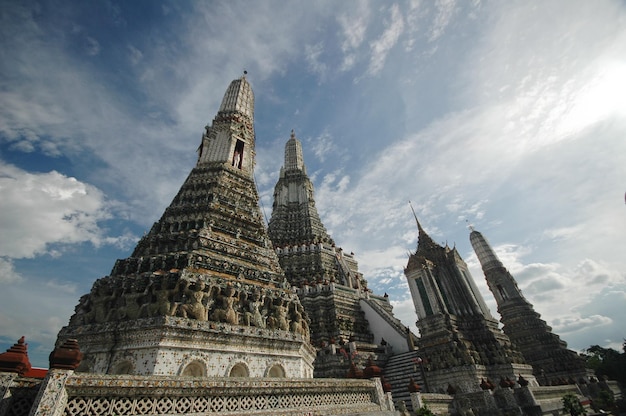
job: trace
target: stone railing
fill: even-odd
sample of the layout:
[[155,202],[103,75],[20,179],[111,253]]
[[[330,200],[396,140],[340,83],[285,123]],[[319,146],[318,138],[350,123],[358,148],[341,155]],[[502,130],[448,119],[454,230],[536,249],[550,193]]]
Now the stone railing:
[[15,373],[0,372],[0,416],[8,415],[15,416],[28,416],[30,410],[34,402],[40,387],[41,380],[32,378],[19,376]]
[[534,399],[541,408],[544,414],[551,411],[553,412],[560,411],[563,407],[562,397],[569,393],[576,395],[579,399],[587,408],[589,407],[586,398],[581,393],[577,385],[563,385],[559,386],[545,386],[537,387],[529,386],[528,390],[531,392]]
[[427,407],[434,415],[447,415],[452,413],[454,409],[454,403],[453,405],[454,397],[447,394],[427,393],[411,393],[411,399],[413,411],[416,411],[423,407]]
[[[395,415],[389,396],[384,393],[379,379],[364,380],[344,379],[208,378],[157,376],[102,375],[53,369],[43,382],[30,412],[30,416],[83,415],[143,415],[166,414],[170,416],[217,413],[227,415],[243,414],[264,415],[327,415],[358,414]],[[11,413],[0,412],[0,416]]]

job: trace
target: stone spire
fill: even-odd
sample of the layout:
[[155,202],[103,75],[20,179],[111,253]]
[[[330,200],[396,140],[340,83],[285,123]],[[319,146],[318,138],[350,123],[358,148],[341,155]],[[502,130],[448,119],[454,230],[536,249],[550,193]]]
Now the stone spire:
[[505,268],[484,236],[478,231],[473,230],[470,234],[470,242],[478,258],[485,276],[489,276],[487,279],[488,286],[495,297],[499,306],[504,300],[511,298],[517,298],[523,302],[528,303],[524,297],[516,282],[510,274]]
[[[293,377],[312,377],[313,348],[309,343],[308,319],[301,304],[287,282],[266,231],[254,179],[254,97],[248,80],[244,76],[230,83],[217,114],[203,134],[197,163],[160,219],[140,241],[129,258],[118,260],[110,275],[96,281],[90,293],[82,297],[70,322],[59,334],[58,344],[69,338],[77,338],[85,355],[81,364],[82,370],[109,373],[261,376],[277,372]],[[249,355],[243,354],[240,345],[245,345]],[[281,369],[268,368],[279,363]]]
[[[348,369],[346,365],[354,359],[346,360],[338,358],[335,342],[344,344],[351,340],[351,351],[355,354],[357,347],[362,357],[381,355],[380,346],[372,342],[382,340],[382,335],[394,343],[396,352],[402,352],[402,348],[408,348],[406,328],[392,314],[392,307],[387,298],[374,295],[367,287],[367,282],[359,271],[354,255],[337,247],[321,221],[315,203],[313,185],[306,172],[302,145],[293,130],[285,145],[284,162],[274,189],[273,211],[268,227],[268,232],[288,281],[295,287],[306,312],[311,318],[310,333],[318,348],[327,348],[318,354],[315,363],[315,377],[344,377]],[[376,326],[370,326],[370,318],[376,322]]]
[[426,297],[422,296],[414,297],[414,301],[418,301],[416,307],[419,317],[441,312],[450,313],[457,315],[469,315],[480,314],[488,318],[493,319],[489,310],[472,277],[467,266],[455,248],[444,247],[436,243],[425,231],[415,216],[418,228],[418,244],[416,252],[409,257],[407,270],[426,269],[434,267],[440,268],[444,267],[445,278],[450,279],[448,283],[442,284],[428,275],[423,279],[418,279],[424,286],[424,294],[429,293]]
[[535,376],[540,383],[545,384],[572,378],[576,380],[586,376],[586,372],[583,359],[574,352],[566,348],[566,343],[560,339],[534,309],[532,304],[524,297],[514,278],[503,265],[486,239],[480,232],[472,229],[470,236],[470,241],[482,267],[488,285],[496,300],[504,331],[515,345],[520,349],[526,361],[533,366]]
[[219,110],[211,126],[206,127],[198,152],[198,166],[206,166],[219,164],[237,169],[251,178],[253,174],[255,156],[254,113],[254,94],[244,74],[241,78],[232,81],[224,96]]
[[[292,129],[291,136],[285,146],[285,160],[280,172],[280,177],[274,189],[274,198],[272,215],[268,225],[268,232],[275,247],[285,247],[290,245],[313,244],[325,244],[329,246],[335,245],[321,221],[314,201],[314,187],[306,172],[306,168],[304,162],[301,142],[297,139]],[[333,276],[322,276],[329,279]]]
[[306,168],[305,168],[301,142],[296,138],[294,130],[291,130],[291,134],[290,138],[287,142],[285,148],[285,158],[283,170],[287,172],[295,170],[296,171],[300,171],[306,175]]
[[254,119],[254,95],[251,87],[245,75],[240,78],[232,81],[224,95],[222,102],[219,109],[219,113],[239,113],[252,120]]
[[409,202],[418,230],[418,241],[416,254],[419,253],[426,253],[435,249],[435,250],[440,246],[436,243],[432,239],[426,232],[422,226],[416,214],[410,201]]
[[[479,390],[479,382],[482,377],[500,377],[502,373],[512,378],[519,372],[531,375],[531,368],[525,364],[522,356],[505,334],[500,331],[498,324],[489,311],[471,275],[468,267],[455,248],[444,247],[437,244],[430,238],[416,218],[419,234],[417,251],[410,256],[405,271],[418,318],[417,324],[421,337],[417,345],[422,357],[428,360],[430,369],[429,383],[436,389],[444,389],[450,384],[462,392]],[[456,372],[448,370],[455,367],[465,368],[463,377],[450,376]]]

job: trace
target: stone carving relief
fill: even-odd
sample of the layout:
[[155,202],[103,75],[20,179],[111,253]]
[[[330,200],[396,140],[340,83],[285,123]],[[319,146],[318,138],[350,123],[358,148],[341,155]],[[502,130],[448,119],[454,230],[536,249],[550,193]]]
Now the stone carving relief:
[[90,294],[82,296],[69,325],[98,324],[108,322],[125,321],[160,316],[175,316],[203,321],[207,321],[288,331],[309,338],[310,321],[296,294],[278,284],[262,286],[247,281],[242,274],[238,279],[214,278],[185,270],[169,272],[147,273],[137,276],[120,276],[106,277],[96,281]]
[[234,325],[239,325],[239,318],[238,314],[235,310],[235,307],[238,306],[239,302],[235,288],[229,285],[224,291],[224,293],[219,295],[220,307],[217,307],[213,312],[211,316],[211,320],[219,322],[225,322]]
[[177,311],[179,315],[185,318],[191,318],[203,321],[208,321],[208,312],[213,302],[212,296],[206,290],[206,284],[202,279],[198,279],[193,286],[189,280],[182,279],[177,283],[177,287],[181,284],[184,295],[182,303],[177,304]]

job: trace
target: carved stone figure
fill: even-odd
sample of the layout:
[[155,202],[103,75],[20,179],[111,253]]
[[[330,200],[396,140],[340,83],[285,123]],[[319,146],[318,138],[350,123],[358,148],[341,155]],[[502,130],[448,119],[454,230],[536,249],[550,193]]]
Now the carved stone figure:
[[141,317],[162,316],[171,316],[176,313],[177,305],[170,300],[172,295],[179,291],[180,280],[174,289],[167,289],[167,279],[160,279],[160,288],[156,288],[157,284],[154,280],[150,282],[146,290],[150,296],[151,301],[141,306],[140,315]]
[[98,323],[105,322],[110,312],[110,306],[115,297],[110,288],[103,284],[104,285],[100,285],[92,290],[91,298],[93,303],[93,322]]
[[123,305],[118,307],[117,314],[118,319],[126,320],[137,319],[140,315],[140,308],[141,310],[140,300],[146,296],[148,292],[148,288],[143,292],[138,291],[135,283],[127,281],[124,286],[125,288],[122,297]]
[[79,304],[75,308],[75,312],[70,319],[70,325],[79,325],[88,323],[90,318],[94,315],[91,312],[91,299],[89,295],[84,295],[80,297]]
[[281,299],[274,307],[273,315],[268,319],[268,326],[275,329],[280,329],[285,331],[289,331],[289,323],[287,318],[288,310],[287,306],[285,306],[285,301]]
[[265,318],[260,311],[260,309],[263,304],[263,299],[259,293],[255,292],[252,296],[251,300],[248,303],[248,310],[245,314],[246,320],[246,324],[261,328],[265,328],[266,326]]
[[208,320],[208,311],[204,304],[205,297],[209,296],[204,290],[206,285],[203,280],[199,279],[196,281],[194,289],[190,288],[190,282],[181,278],[185,285],[184,291],[186,298],[186,303],[181,304],[178,309],[185,318],[189,317],[197,320],[206,321]]
[[226,294],[220,298],[222,304],[222,308],[216,308],[212,315],[210,319],[220,322],[224,322],[235,325],[239,324],[238,315],[234,308],[234,304],[237,299],[235,296],[236,291],[234,287],[228,286],[226,289]]
[[296,310],[294,313],[294,318],[291,322],[291,331],[295,333],[299,334],[308,339],[309,334],[308,325],[300,312]]

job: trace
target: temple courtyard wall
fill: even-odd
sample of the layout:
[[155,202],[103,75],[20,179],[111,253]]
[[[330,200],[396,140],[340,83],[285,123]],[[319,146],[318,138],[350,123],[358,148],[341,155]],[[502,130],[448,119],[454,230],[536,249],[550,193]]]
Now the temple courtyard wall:
[[184,376],[144,376],[77,373],[72,370],[51,369],[44,380],[24,378],[14,373],[0,373],[0,415],[29,416],[125,415],[132,416],[162,414],[171,416],[220,414],[225,415],[367,415],[375,416],[396,415],[390,394],[383,391],[380,379],[357,380],[353,379],[289,379],[267,378],[204,378]]

